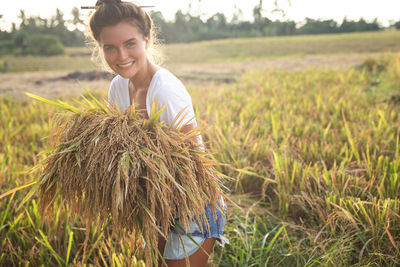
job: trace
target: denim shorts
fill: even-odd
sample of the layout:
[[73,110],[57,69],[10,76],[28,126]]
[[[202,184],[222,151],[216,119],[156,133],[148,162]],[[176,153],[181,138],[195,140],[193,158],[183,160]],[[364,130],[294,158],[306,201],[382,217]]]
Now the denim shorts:
[[[223,213],[222,214],[221,209],[216,208],[216,218],[213,217],[211,205],[209,203],[205,205],[205,210],[206,218],[204,219],[196,220],[189,223],[189,228],[184,228],[182,224],[179,223],[179,219],[175,220],[175,226],[171,227],[170,231],[169,231],[163,255],[165,259],[172,260],[177,260],[184,259],[186,255],[189,256],[195,253],[207,238],[216,238],[218,242],[222,245],[229,243],[228,239],[223,236],[223,233],[226,221],[226,206],[221,195],[221,201]],[[202,229],[200,226],[201,222]]]

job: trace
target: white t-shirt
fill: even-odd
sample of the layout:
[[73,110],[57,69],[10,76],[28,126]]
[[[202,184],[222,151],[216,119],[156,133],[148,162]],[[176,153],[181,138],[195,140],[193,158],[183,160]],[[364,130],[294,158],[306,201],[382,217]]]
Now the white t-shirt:
[[[164,68],[160,68],[153,76],[148,89],[146,97],[146,108],[148,116],[150,117],[151,109],[153,102],[156,101],[157,105],[157,111],[161,109],[165,104],[165,107],[161,115],[159,120],[165,122],[167,126],[171,125],[175,118],[181,110],[185,110],[180,117],[183,119],[179,126],[189,123],[193,123],[194,127],[197,127],[195,116],[190,95],[180,80],[170,72]],[[112,105],[117,104],[119,110],[123,112],[130,106],[129,87],[128,88],[129,80],[118,75],[112,80],[108,95],[108,102]],[[180,121],[180,119],[175,121],[174,126]],[[202,143],[201,137],[199,135],[199,142]]]
[[[185,124],[191,120],[196,124],[191,98],[189,94],[180,80],[167,70],[161,67],[153,76],[149,86],[146,98],[146,108],[148,116],[150,117],[151,109],[153,102],[157,100],[157,111],[161,109],[165,104],[165,108],[160,117],[160,121],[164,121],[167,126],[171,124],[180,111],[184,109],[184,114],[186,114],[182,122]],[[130,106],[129,87],[128,88],[129,80],[118,75],[112,80],[108,95],[108,100],[111,105],[116,103],[120,111],[123,112]]]

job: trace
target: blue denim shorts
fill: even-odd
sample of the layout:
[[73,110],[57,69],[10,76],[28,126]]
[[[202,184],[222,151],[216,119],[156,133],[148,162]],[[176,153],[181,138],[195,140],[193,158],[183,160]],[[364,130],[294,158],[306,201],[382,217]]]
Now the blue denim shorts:
[[226,221],[226,206],[221,195],[221,201],[223,213],[222,214],[221,209],[216,209],[216,218],[213,217],[211,205],[208,203],[205,207],[206,218],[204,219],[196,220],[189,223],[189,228],[184,228],[182,224],[180,224],[179,219],[175,220],[175,226],[170,229],[164,251],[163,258],[170,260],[179,260],[191,255],[197,251],[207,238],[216,238],[218,242],[222,245],[229,243],[228,239],[223,236],[223,233]]

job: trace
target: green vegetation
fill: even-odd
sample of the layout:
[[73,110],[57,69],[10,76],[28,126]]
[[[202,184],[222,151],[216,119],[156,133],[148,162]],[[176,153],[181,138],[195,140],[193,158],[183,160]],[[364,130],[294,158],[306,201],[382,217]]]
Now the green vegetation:
[[[221,171],[235,179],[227,184],[235,201],[243,208],[230,207],[226,234],[232,243],[224,248],[217,247],[211,259],[220,266],[399,266],[400,228],[400,138],[400,98],[398,89],[400,82],[400,54],[384,58],[368,60],[363,67],[341,71],[312,69],[296,72],[256,72],[247,74],[236,84],[191,91],[199,121],[207,121],[209,126],[203,133],[204,139],[217,160],[231,164],[230,168],[222,165]],[[42,103],[1,98],[0,103],[0,220],[0,265],[27,264],[34,266],[42,264],[65,266],[80,262],[96,265],[123,266],[135,261],[132,240],[110,234],[106,225],[100,233],[100,227],[92,223],[86,252],[81,245],[85,239],[84,223],[81,218],[68,218],[70,213],[58,199],[54,206],[54,215],[44,222],[38,212],[37,193],[27,200],[29,188],[18,188],[38,179],[28,174],[27,170],[43,158],[38,153],[48,148],[45,138],[54,126],[48,115],[57,111]]]
[[8,72],[24,72],[47,71],[74,71],[93,70],[98,68],[90,59],[90,57],[86,56],[76,56],[72,57],[67,55],[58,55],[56,56],[48,57],[28,56],[20,57],[10,56],[6,56],[2,58],[2,62],[8,62]]
[[[58,9],[56,9],[56,14],[49,19],[36,16],[27,17],[24,10],[21,9],[19,15],[20,23],[18,26],[13,22],[11,31],[2,31],[0,28],[0,56],[13,54],[14,55],[52,55],[63,54],[64,50],[64,46],[83,46],[85,38],[83,33],[77,29],[83,22],[80,18],[79,9],[75,7],[72,10],[73,19],[69,22],[64,19],[64,14]],[[74,30],[68,30],[68,24],[74,26]]]
[[315,35],[259,38],[253,39],[248,38],[242,39],[233,39],[201,42],[190,44],[173,44],[166,46],[166,53],[167,57],[173,59],[174,63],[224,62],[229,61],[240,61],[266,59],[288,56],[298,56],[320,54],[335,54],[358,53],[381,52],[396,52],[400,51],[400,32],[396,31],[390,31],[388,32],[357,33],[330,35]]
[[[332,19],[326,20],[318,20],[306,18],[302,26],[297,26],[297,22],[289,20],[283,21],[277,20],[273,21],[264,16],[264,11],[262,5],[262,1],[253,9],[253,21],[242,21],[238,19],[241,15],[240,10],[236,10],[231,21],[228,21],[223,13],[217,13],[204,20],[198,16],[194,16],[187,12],[185,13],[179,10],[175,13],[174,21],[169,22],[165,20],[161,12],[150,12],[152,18],[155,24],[160,30],[160,38],[167,43],[175,43],[190,42],[228,38],[241,38],[267,36],[277,36],[305,34],[325,34],[355,32],[378,31],[383,29],[376,18],[373,22],[368,22],[361,18],[357,21],[351,21],[345,18],[341,24]],[[396,27],[395,23],[390,27]]]
[[50,35],[38,34],[40,35],[31,35],[27,40],[27,45],[26,54],[37,55],[42,55],[49,56],[53,55],[62,54],[64,53],[64,47],[58,38],[54,36]]
[[[279,57],[300,57],[306,55],[360,53],[395,52],[400,51],[400,31],[389,31],[385,32],[359,33],[354,33],[331,35],[313,35],[278,37],[229,39],[186,44],[177,44],[165,45],[164,50],[167,64],[227,62],[240,61],[273,59]],[[9,66],[9,72],[15,72],[61,70],[69,71],[84,70],[92,70],[98,68],[99,64],[94,64],[90,59],[90,49],[83,47],[70,47],[66,49],[66,54],[61,56],[45,57],[22,57],[6,56],[1,59],[7,61]]]
[[[369,22],[361,18],[357,21],[351,21],[345,18],[340,24],[332,19],[326,20],[318,20],[306,18],[301,27],[294,21],[273,21],[266,17],[262,0],[253,9],[253,21],[243,21],[239,19],[242,15],[242,11],[236,7],[232,18],[229,22],[223,13],[216,13],[205,20],[197,15],[193,15],[188,11],[177,10],[173,21],[167,21],[159,11],[150,11],[150,15],[158,29],[159,38],[166,43],[183,43],[199,41],[232,38],[239,38],[294,35],[322,34],[381,31],[388,29],[399,29],[400,22],[395,22],[387,28],[382,27],[377,19]],[[0,29],[0,56],[12,54],[17,55],[25,55],[27,42],[30,35],[45,34],[52,35],[60,40],[64,46],[83,46],[85,41],[85,34],[80,30],[85,23],[77,6],[71,10],[72,20],[64,20],[64,14],[59,8],[51,18],[43,18],[39,16],[27,16],[22,8],[18,17],[20,20],[18,24],[12,22],[12,29],[8,31]]]

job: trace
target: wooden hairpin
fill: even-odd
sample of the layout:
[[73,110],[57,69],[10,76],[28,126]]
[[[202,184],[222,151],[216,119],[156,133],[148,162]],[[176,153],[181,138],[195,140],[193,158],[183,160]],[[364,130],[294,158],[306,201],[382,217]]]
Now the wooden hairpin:
[[[95,9],[98,7],[96,6],[81,6],[81,9]],[[138,6],[141,8],[152,8],[156,6],[154,6]]]

